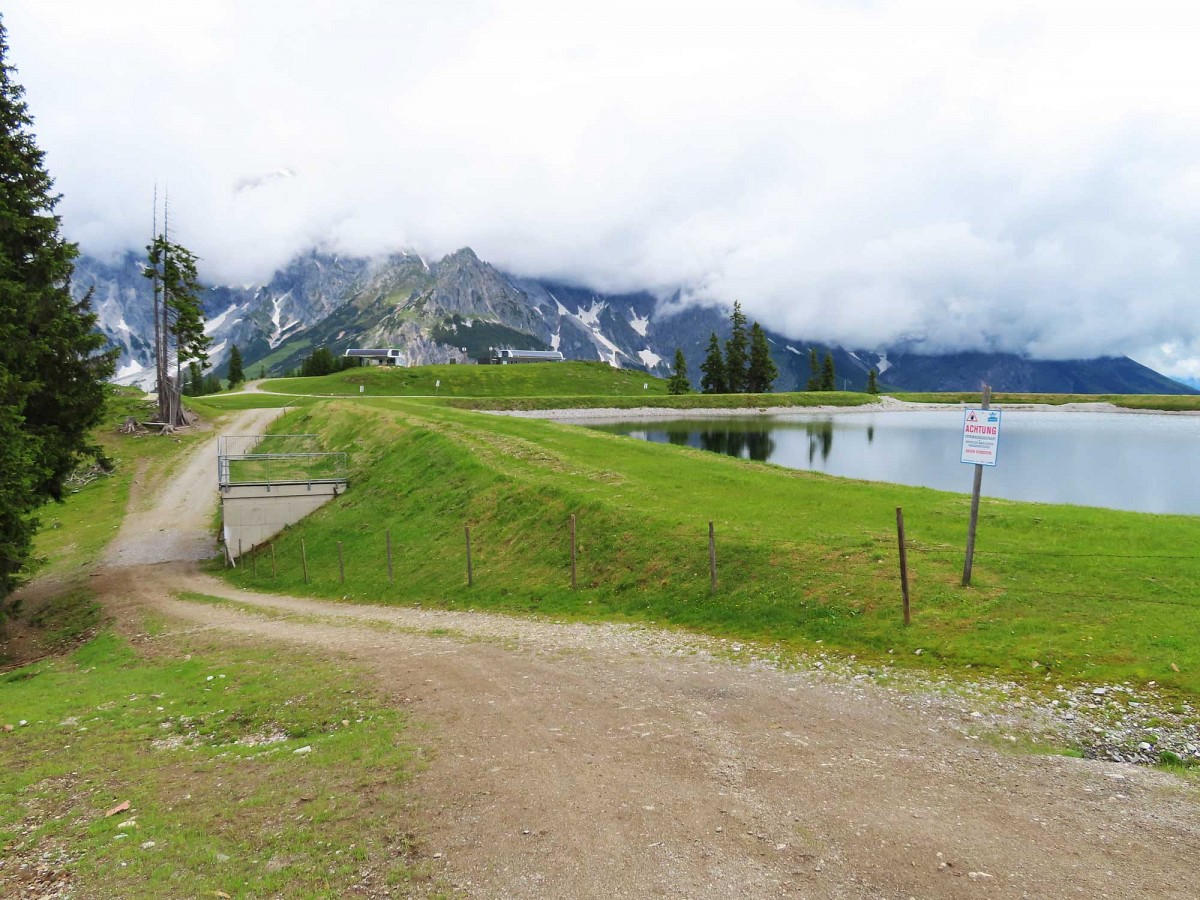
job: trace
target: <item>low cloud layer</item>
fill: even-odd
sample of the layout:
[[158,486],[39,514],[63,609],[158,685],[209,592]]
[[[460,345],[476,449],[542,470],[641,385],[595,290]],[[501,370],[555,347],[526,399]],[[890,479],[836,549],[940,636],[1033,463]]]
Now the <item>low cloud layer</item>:
[[521,274],[560,277],[607,290],[647,287],[700,302],[740,300],[753,316],[786,333],[868,347],[908,340],[930,350],[987,347],[1053,357],[1128,354],[1176,376],[1200,376],[1199,264],[1193,251],[1200,226],[1200,59],[1194,48],[1200,10],[1186,3],[1094,3],[502,3],[236,2],[75,4],[48,0],[6,3],[10,49],[60,192],[66,232],[94,255],[141,247],[150,231],[153,184],[169,187],[173,231],[203,257],[205,277],[240,283],[261,281],[296,252],[318,244],[364,254],[410,246],[432,257],[469,244],[484,258]]

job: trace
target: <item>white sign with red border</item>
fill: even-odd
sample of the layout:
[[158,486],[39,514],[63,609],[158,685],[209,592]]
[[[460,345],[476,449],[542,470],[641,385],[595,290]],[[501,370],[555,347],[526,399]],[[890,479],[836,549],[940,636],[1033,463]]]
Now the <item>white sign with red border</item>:
[[996,465],[1002,411],[993,409],[966,409],[964,413],[961,456],[961,463],[992,466]]

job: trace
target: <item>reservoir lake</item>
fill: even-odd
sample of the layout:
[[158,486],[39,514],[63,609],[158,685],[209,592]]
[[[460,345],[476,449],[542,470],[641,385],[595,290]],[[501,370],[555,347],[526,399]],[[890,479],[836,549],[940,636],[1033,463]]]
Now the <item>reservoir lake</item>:
[[[1146,512],[1200,515],[1200,482],[1193,469],[1200,453],[1200,416],[1006,409],[1003,413],[996,467],[984,467],[982,495],[1017,500],[1073,504]],[[649,441],[675,444],[832,475],[970,493],[974,467],[960,462],[963,409],[820,413],[782,412],[776,415],[645,421],[577,421],[587,427]]]

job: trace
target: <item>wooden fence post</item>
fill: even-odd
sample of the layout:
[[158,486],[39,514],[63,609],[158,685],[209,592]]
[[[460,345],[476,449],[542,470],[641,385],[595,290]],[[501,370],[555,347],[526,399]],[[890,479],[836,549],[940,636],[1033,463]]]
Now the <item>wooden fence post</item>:
[[710,593],[715,593],[717,589],[717,568],[714,526],[713,522],[709,520],[709,533],[708,537],[709,549],[710,577]]
[[467,575],[468,585],[469,587],[473,585],[473,577],[471,551],[470,530],[470,525],[465,526]]
[[571,586],[572,590],[576,590],[577,584],[576,539],[576,515],[571,513],[570,520],[570,550],[571,572]]
[[308,584],[308,573],[306,557],[306,549],[303,537],[300,541],[302,563],[302,567],[304,583]]
[[386,542],[387,564],[389,585],[393,583],[393,566],[392,545],[390,529],[387,529],[386,536]]
[[903,619],[905,627],[910,624],[910,598],[908,578],[907,560],[904,525],[902,508],[897,506],[896,511],[899,551],[900,574],[903,599]]
[[271,552],[271,571],[273,581],[276,577],[276,555],[274,543],[270,544]]
[[344,585],[345,576],[342,546],[342,542],[338,540],[337,544],[339,568],[339,583]]
[[252,545],[251,553],[252,557],[252,573],[253,577],[257,578],[257,545]]

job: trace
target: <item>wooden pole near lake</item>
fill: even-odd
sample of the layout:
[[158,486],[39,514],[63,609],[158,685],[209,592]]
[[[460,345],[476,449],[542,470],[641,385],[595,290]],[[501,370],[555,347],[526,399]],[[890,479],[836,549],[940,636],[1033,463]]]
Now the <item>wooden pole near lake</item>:
[[339,568],[339,583],[344,584],[345,577],[342,542],[338,540],[337,545]]
[[710,593],[715,594],[717,589],[717,567],[715,543],[714,523],[709,520],[708,527],[708,541],[710,572]]
[[271,571],[273,581],[276,577],[276,555],[274,543],[270,544],[271,554]]
[[252,544],[251,556],[252,554],[252,574],[256,579],[257,575],[257,546]]
[[386,533],[386,541],[387,563],[389,584],[393,584],[393,566],[392,545],[390,529],[388,529]]
[[303,580],[306,585],[308,582],[308,571],[307,567],[305,542],[303,538],[301,538],[300,543],[302,564]]
[[[970,586],[971,578],[975,545],[982,479],[984,466],[978,462],[975,466],[966,551],[962,580],[962,586]],[[982,394],[982,409],[990,409],[991,391],[990,385],[984,384]]]
[[576,514],[571,514],[569,523],[570,531],[570,550],[571,572],[571,587],[574,591],[577,586],[577,565],[576,542]]
[[903,599],[903,621],[905,626],[910,625],[910,598],[908,578],[907,558],[904,527],[903,512],[901,507],[896,507],[896,514],[899,551],[900,574]]
[[473,576],[471,552],[470,529],[469,524],[465,529],[466,555],[467,573],[468,587],[473,586]]

